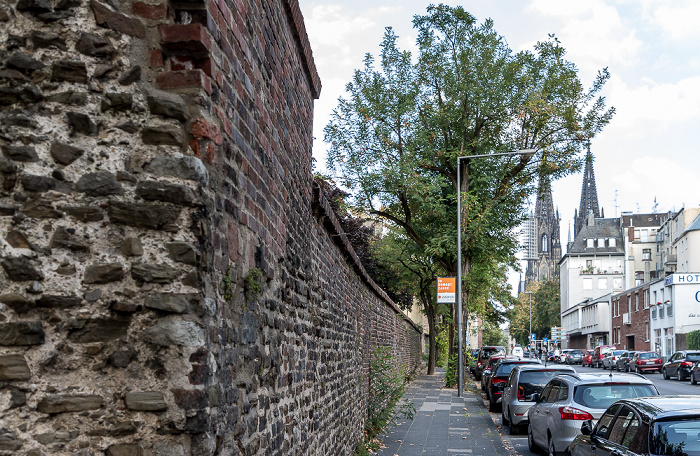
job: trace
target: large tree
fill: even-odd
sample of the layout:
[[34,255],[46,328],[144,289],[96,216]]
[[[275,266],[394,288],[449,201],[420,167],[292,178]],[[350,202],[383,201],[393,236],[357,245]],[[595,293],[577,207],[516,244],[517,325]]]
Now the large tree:
[[461,161],[462,240],[465,312],[492,313],[494,300],[508,299],[503,275],[504,265],[515,264],[516,241],[512,233],[525,217],[525,203],[536,189],[536,178],[556,179],[581,168],[583,146],[609,122],[613,112],[598,95],[609,74],[603,69],[588,90],[584,90],[573,64],[564,59],[565,50],[554,36],[537,44],[533,51],[513,53],[488,19],[481,25],[461,7],[429,6],[426,15],[413,18],[418,33],[416,58],[398,48],[396,35],[390,27],[386,30],[378,63],[368,53],[362,69],[356,71],[324,131],[326,142],[330,143],[327,166],[340,174],[343,184],[352,191],[352,203],[371,215],[387,221],[450,275],[456,275],[456,211],[457,157],[523,149],[534,149],[537,153]]
[[558,278],[533,283],[528,286],[527,293],[521,293],[512,309],[508,313],[510,324],[510,334],[523,346],[528,344],[530,323],[530,303],[532,311],[532,331],[540,341],[543,337],[551,338],[551,328],[560,326],[561,322],[560,315],[560,283]]

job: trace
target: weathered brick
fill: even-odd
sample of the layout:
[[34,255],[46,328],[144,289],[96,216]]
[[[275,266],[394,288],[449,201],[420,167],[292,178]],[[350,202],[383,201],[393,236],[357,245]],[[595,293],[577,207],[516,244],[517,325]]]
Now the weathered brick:
[[165,4],[150,4],[142,2],[135,2],[132,7],[133,13],[144,18],[152,20],[158,20],[165,19],[167,12],[167,8]]
[[159,88],[164,89],[176,89],[199,88],[203,88],[209,95],[211,92],[211,84],[210,80],[203,71],[199,69],[194,70],[165,72],[157,75],[156,80]]

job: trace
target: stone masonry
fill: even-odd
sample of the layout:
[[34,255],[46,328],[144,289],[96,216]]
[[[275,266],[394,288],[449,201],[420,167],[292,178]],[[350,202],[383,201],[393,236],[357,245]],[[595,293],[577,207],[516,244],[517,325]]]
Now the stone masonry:
[[404,317],[362,268],[312,178],[311,161],[313,103],[321,89],[297,0],[10,0],[0,5],[0,455],[152,456],[221,455],[350,455],[361,436],[367,409],[367,372],[372,348],[390,346],[398,361],[414,368],[421,362],[420,329]]

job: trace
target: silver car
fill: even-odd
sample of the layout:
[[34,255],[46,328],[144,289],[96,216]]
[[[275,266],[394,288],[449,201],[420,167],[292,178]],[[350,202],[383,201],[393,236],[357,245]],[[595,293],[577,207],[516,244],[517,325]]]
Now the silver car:
[[546,448],[549,455],[556,455],[565,450],[580,432],[582,421],[598,420],[610,405],[620,399],[660,395],[652,382],[639,374],[627,373],[611,374],[580,374],[566,373],[553,378],[545,387],[541,394],[534,397],[537,402],[528,409],[528,446],[533,453],[537,453],[540,448]]
[[575,372],[572,367],[564,366],[552,366],[548,367],[535,365],[518,365],[513,368],[504,388],[502,396],[502,424],[508,428],[511,435],[517,434],[523,426],[528,424],[527,411],[534,403],[532,399],[533,395],[541,393],[547,383],[554,377],[564,372]]

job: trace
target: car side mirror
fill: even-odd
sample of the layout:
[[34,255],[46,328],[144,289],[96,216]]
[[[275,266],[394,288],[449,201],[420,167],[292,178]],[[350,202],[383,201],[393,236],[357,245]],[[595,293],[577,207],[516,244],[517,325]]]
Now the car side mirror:
[[534,394],[530,395],[530,400],[534,402],[539,402],[540,400],[540,394],[538,393],[532,393]]
[[582,423],[581,428],[581,434],[584,435],[589,436],[592,434],[593,430],[593,425],[591,420],[587,420]]
[[485,369],[484,372],[484,374],[491,374],[492,370],[490,369]]

